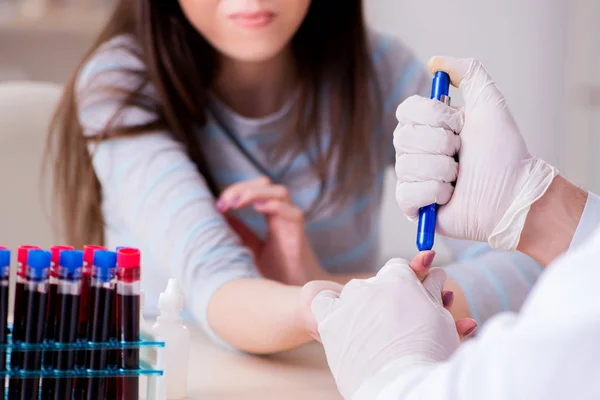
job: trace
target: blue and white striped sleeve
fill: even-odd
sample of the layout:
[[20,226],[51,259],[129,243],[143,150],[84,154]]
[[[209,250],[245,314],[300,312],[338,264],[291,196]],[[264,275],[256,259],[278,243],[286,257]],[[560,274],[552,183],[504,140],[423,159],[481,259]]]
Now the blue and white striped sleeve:
[[431,75],[424,64],[414,54],[410,49],[396,37],[371,31],[370,38],[371,57],[376,75],[381,98],[381,116],[383,120],[381,125],[383,141],[389,142],[390,163],[395,162],[395,154],[391,138],[397,124],[397,120],[395,115],[396,109],[404,100],[413,95],[428,96],[431,90]]
[[[202,177],[182,146],[167,132],[155,132],[136,136],[105,141],[92,149],[94,171],[101,185],[103,214],[106,222],[131,235],[148,259],[153,259],[148,264],[166,269],[166,275],[175,277],[181,282],[192,313],[211,337],[220,343],[225,344],[210,328],[207,318],[207,310],[210,299],[221,286],[235,279],[260,277],[250,251],[244,246],[214,205],[214,199]],[[80,119],[85,135],[92,136],[98,133],[114,115],[123,100],[110,86],[122,87],[135,83],[121,72],[123,68],[138,69],[140,62],[123,49],[110,49],[97,54],[80,73],[76,93]],[[141,125],[154,117],[147,112],[134,106],[128,106],[117,120],[119,124]],[[152,271],[146,271],[143,278],[152,280]]]
[[461,288],[467,301],[472,316],[480,325],[496,314],[505,311],[518,311],[522,305],[529,292],[543,271],[543,267],[529,256],[519,252],[492,250],[486,243],[474,243],[443,238],[444,243],[454,250],[455,262],[445,267],[447,273]]

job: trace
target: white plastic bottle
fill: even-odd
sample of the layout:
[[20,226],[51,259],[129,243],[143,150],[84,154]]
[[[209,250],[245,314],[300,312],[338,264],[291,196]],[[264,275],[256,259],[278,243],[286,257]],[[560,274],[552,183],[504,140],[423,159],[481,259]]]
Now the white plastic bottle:
[[168,400],[184,399],[187,395],[187,383],[189,363],[190,332],[184,324],[180,314],[183,309],[184,302],[182,292],[176,279],[170,279],[166,289],[159,297],[158,305],[160,314],[152,329],[153,336],[158,340],[166,342],[163,350],[165,363],[164,368],[164,377],[163,382],[166,382],[166,396]]

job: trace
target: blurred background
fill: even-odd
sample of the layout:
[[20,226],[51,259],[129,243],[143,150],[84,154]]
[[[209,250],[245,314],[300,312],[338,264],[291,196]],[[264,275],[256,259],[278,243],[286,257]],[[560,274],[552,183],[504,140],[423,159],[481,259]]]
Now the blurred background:
[[[483,61],[507,97],[532,153],[553,163],[569,178],[595,191],[600,191],[600,159],[600,69],[600,2],[596,0],[501,0],[493,1],[465,0],[444,1],[384,0],[365,0],[367,16],[372,27],[399,36],[425,63],[432,55],[441,54],[478,58]],[[112,4],[110,0],[0,0],[0,83],[23,81],[49,82],[59,85],[65,82],[107,18]],[[9,179],[21,176],[37,176],[39,165],[32,152],[42,153],[45,132],[42,125],[35,132],[19,128],[19,121],[27,122],[32,117],[21,109],[14,111],[14,101],[0,99],[0,119],[3,112],[17,121],[11,126],[0,120],[0,179]],[[38,218],[27,209],[27,201],[39,197],[37,184],[25,183],[20,186],[11,186],[11,193],[3,194],[3,210],[0,216],[0,242],[22,239],[25,230],[32,231],[23,220]],[[401,216],[394,204],[393,175],[391,171],[388,180],[382,241],[384,257],[414,252],[414,227]],[[453,93],[454,104],[460,103],[460,97]],[[33,237],[42,246],[47,239]]]

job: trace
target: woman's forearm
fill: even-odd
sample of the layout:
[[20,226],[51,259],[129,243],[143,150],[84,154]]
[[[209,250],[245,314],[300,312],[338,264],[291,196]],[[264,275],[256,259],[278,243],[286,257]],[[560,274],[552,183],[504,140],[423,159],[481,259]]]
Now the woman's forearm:
[[300,286],[290,286],[264,279],[237,279],[222,286],[213,296],[209,304],[208,313],[208,321],[213,330],[223,339],[240,350],[257,354],[265,354],[289,350],[298,347],[311,341],[311,337],[306,328],[300,313]]

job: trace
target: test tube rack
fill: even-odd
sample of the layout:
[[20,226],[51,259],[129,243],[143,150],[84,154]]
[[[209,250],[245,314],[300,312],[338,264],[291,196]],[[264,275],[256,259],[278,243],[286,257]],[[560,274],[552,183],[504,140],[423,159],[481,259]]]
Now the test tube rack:
[[[44,379],[108,378],[131,377],[147,377],[146,386],[146,400],[165,400],[164,395],[157,393],[156,388],[160,386],[157,381],[164,377],[164,369],[161,360],[161,353],[165,347],[165,342],[157,341],[142,335],[142,340],[135,342],[119,342],[113,341],[104,343],[80,342],[66,344],[47,341],[38,344],[16,343],[12,341],[12,327],[9,327],[8,340],[7,344],[0,344],[0,360],[4,361],[5,368],[0,369],[0,379],[4,381],[4,394],[3,398],[9,400],[8,385],[8,379],[25,379],[40,378],[40,387]],[[19,369],[14,371],[10,369],[10,358],[17,353],[21,358],[30,353],[33,357],[53,357],[65,352],[118,351],[125,349],[140,349],[140,365],[138,369],[122,369],[111,367],[105,369],[97,370],[78,368],[71,370],[63,370],[48,368],[43,368],[36,370]],[[38,399],[42,400],[42,394],[40,389]]]

